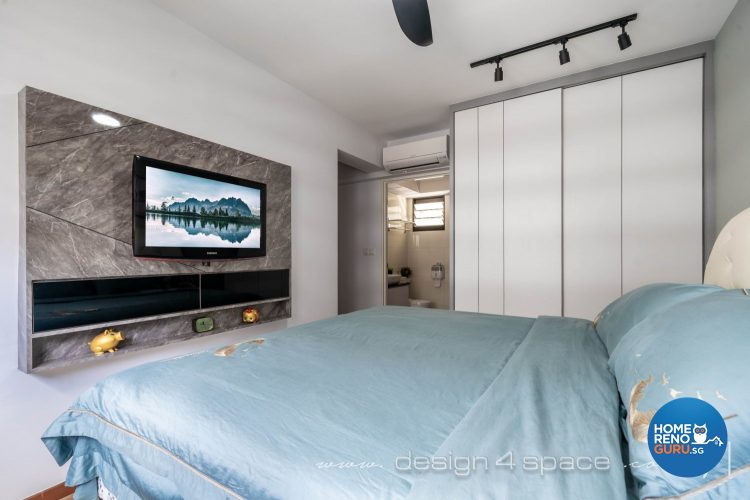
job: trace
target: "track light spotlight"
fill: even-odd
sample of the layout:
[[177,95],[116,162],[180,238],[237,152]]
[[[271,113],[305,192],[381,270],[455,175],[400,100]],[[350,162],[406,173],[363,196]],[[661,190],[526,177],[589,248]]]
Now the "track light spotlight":
[[500,66],[500,62],[499,58],[496,62],[497,65],[495,71],[494,76],[494,80],[495,82],[499,82],[503,80],[503,70]]
[[631,39],[625,30],[625,23],[621,24],[622,32],[618,37],[618,43],[620,50],[624,50],[628,48],[632,45]]
[[562,44],[562,48],[559,52],[559,61],[561,65],[568,64],[571,60],[569,52],[566,46],[567,42],[573,39],[604,30],[615,29],[619,26],[623,31],[618,37],[618,43],[621,50],[625,50],[632,45],[629,35],[626,33],[625,28],[628,23],[635,21],[638,17],[637,13],[628,15],[572,32],[566,34],[562,34],[552,38],[516,49],[501,53],[470,63],[470,67],[474,68],[485,65],[496,64],[495,75],[494,80],[498,82],[503,80],[503,71],[499,64],[505,59],[549,46],[558,44]]
[[562,41],[561,39],[562,48],[559,52],[559,59],[560,65],[563,65],[570,62],[570,57],[568,49],[566,47],[567,40],[563,39]]

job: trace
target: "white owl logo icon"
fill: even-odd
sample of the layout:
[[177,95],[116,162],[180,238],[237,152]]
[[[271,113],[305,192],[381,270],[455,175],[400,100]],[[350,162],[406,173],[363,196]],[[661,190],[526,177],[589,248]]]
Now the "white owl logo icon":
[[707,439],[707,427],[705,423],[702,426],[694,425],[693,430],[693,438],[694,444],[705,444]]

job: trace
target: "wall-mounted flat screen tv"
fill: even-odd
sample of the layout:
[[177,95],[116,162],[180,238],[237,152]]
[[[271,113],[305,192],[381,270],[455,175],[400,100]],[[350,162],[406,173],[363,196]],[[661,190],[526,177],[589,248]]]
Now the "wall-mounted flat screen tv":
[[203,260],[248,258],[266,255],[266,184],[135,155],[133,162],[133,250],[136,257],[168,259]]

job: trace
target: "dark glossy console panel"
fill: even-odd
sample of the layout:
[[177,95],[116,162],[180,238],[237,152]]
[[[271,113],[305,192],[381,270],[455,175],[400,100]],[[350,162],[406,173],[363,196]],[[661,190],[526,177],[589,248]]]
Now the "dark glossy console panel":
[[289,297],[289,270],[279,270],[154,276],[33,282],[33,329],[34,333],[135,319],[152,317],[185,311],[196,311],[210,308],[285,298]]
[[289,297],[289,269],[258,272],[214,273],[201,275],[201,299],[202,307],[206,308],[283,298]]
[[197,274],[181,275],[73,280],[38,282],[33,283],[33,329],[35,333],[51,330],[151,316],[200,309],[199,278]]

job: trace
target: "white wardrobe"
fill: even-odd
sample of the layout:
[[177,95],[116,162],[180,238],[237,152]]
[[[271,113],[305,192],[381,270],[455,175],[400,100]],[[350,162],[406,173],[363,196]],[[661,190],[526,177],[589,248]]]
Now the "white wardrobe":
[[455,214],[454,259],[454,305],[456,310],[525,316],[552,315],[593,318],[604,306],[627,291],[652,282],[701,283],[703,238],[703,59],[698,59],[564,89],[557,89],[457,112],[454,117],[454,192]]

